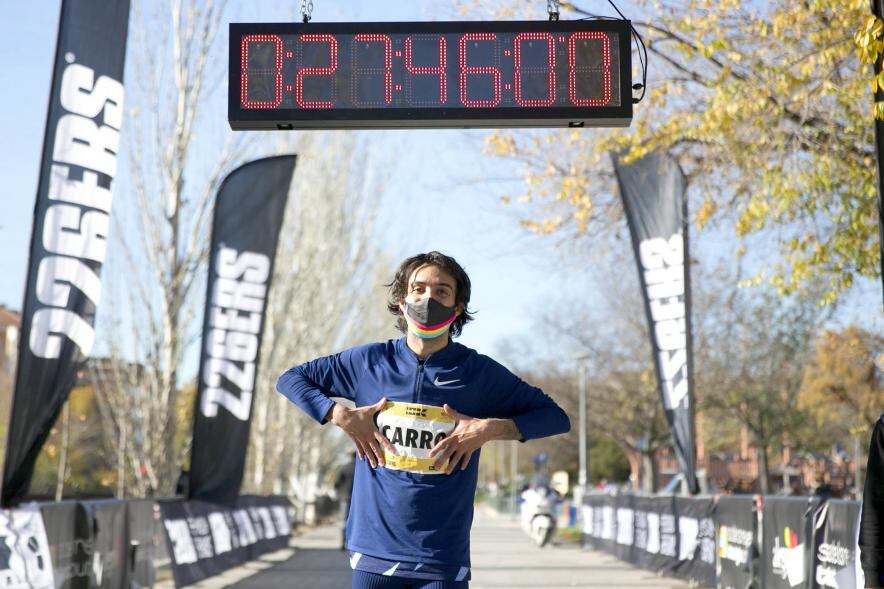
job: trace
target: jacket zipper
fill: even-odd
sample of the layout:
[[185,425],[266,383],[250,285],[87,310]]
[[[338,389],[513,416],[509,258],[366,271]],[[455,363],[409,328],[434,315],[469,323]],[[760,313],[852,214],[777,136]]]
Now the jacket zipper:
[[424,363],[419,361],[418,364],[418,369],[416,375],[415,385],[414,389],[413,400],[414,403],[420,403],[420,394],[422,386],[422,375],[424,368]]

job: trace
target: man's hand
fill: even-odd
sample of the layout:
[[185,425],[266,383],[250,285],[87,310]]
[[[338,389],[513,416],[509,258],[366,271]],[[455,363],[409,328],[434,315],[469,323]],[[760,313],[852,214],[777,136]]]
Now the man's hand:
[[456,411],[445,403],[442,408],[446,414],[454,418],[456,426],[452,433],[438,443],[431,449],[429,454],[431,458],[435,458],[434,468],[438,470],[447,462],[446,474],[450,474],[460,465],[462,470],[466,469],[474,452],[487,442],[496,439],[521,439],[521,434],[511,419],[480,419],[467,416]]
[[336,403],[330,411],[330,421],[347,433],[354,443],[360,460],[367,458],[372,468],[376,468],[378,464],[385,466],[383,448],[393,454],[397,453],[392,444],[378,431],[374,419],[375,414],[384,409],[387,400],[383,398],[374,405],[351,409]]

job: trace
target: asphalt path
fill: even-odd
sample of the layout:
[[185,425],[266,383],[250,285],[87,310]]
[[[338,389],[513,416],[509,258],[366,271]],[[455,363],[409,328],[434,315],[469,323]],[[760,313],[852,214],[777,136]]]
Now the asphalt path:
[[[556,541],[550,546],[539,548],[532,543],[511,517],[481,507],[477,509],[471,537],[472,571],[471,589],[550,589],[601,588],[688,589],[688,582],[661,577],[651,572],[634,567],[603,552],[582,549],[574,543]],[[350,587],[350,572],[347,553],[339,549],[340,529],[336,524],[314,528],[293,538],[289,549],[277,552],[194,586],[203,589],[220,589],[226,587],[241,589],[287,588],[298,589],[346,589]]]

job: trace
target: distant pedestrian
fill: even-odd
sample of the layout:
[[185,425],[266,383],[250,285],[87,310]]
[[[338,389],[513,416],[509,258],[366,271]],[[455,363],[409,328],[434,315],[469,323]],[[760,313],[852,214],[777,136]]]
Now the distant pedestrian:
[[871,439],[863,497],[862,512],[859,540],[862,567],[865,577],[865,587],[870,588],[884,588],[884,414],[882,414],[874,427]]

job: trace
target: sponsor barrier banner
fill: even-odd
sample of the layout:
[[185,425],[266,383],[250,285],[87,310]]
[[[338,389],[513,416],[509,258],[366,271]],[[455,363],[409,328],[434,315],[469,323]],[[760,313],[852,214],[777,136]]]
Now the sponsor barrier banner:
[[130,0],[64,0],[62,4],[41,166],[35,206],[15,384],[10,413],[3,478],[2,505],[11,507],[26,496],[37,456],[74,383],[77,370],[90,355],[94,341],[94,320],[101,293],[100,272],[106,253],[112,185],[117,172],[117,157],[123,113],[123,74]]
[[600,523],[598,535],[599,541],[599,548],[611,554],[615,553],[615,543],[617,531],[616,511],[617,497],[608,495],[603,495],[600,502],[599,517]]
[[813,558],[813,574],[809,586],[813,589],[862,589],[865,585],[862,571],[859,565],[857,538],[861,503],[856,501],[830,500],[819,507],[814,517]]
[[155,560],[157,552],[156,548],[160,542],[158,522],[159,518],[159,510],[155,501],[144,499],[127,500],[128,514],[128,525],[130,554],[129,569],[130,573],[128,586],[132,589],[152,587],[155,581]]
[[295,163],[295,155],[261,159],[241,166],[227,176],[218,192],[215,204],[201,352],[199,388],[195,404],[189,499],[232,504],[239,493],[247,449],[253,396],[265,315],[267,296],[272,276],[276,249]]
[[673,573],[678,563],[678,520],[676,514],[676,499],[671,496],[646,496],[591,494],[584,497],[583,514],[583,545],[615,555],[624,560],[655,571]]
[[591,547],[595,549],[600,549],[601,545],[600,538],[602,523],[601,519],[602,495],[598,494],[588,494],[583,496],[583,502],[581,515],[582,521],[582,545],[585,547]]
[[720,496],[716,512],[717,539],[716,566],[718,577],[718,587],[722,589],[743,589],[750,586],[757,568],[758,547],[757,542],[757,520],[755,496]]
[[53,589],[56,585],[51,560],[49,542],[40,509],[36,504],[29,504],[16,509],[0,510],[0,586],[6,589]]
[[672,572],[677,576],[697,581],[703,586],[712,587],[716,582],[715,559],[715,521],[716,505],[712,498],[699,498],[677,497],[675,501],[676,505],[678,536],[678,563]]
[[130,556],[128,509],[126,501],[117,500],[83,501],[83,507],[91,524],[87,540],[91,546],[90,587],[97,587],[111,589],[128,586]]
[[663,153],[652,153],[628,165],[615,155],[613,162],[634,248],[650,330],[652,350],[661,398],[672,434],[674,448],[683,474],[692,493],[699,491],[695,474],[695,452],[693,424],[693,367],[690,313],[690,287],[689,283],[686,180],[678,164]]
[[615,498],[615,517],[616,525],[615,530],[614,555],[620,559],[629,562],[635,562],[634,557],[635,508],[634,507],[634,497],[630,495],[620,495]]
[[817,498],[764,497],[761,547],[758,541],[757,496],[691,497],[589,494],[585,496],[582,508],[583,545],[608,552],[622,560],[657,572],[696,581],[699,586],[738,589],[761,586],[766,588],[861,589],[864,582],[859,562],[858,540],[861,503],[853,501],[833,500],[823,503]]
[[253,559],[264,553],[286,547],[291,531],[287,510],[288,504],[284,497],[239,496],[234,505],[228,506],[198,501],[164,501],[159,504],[176,587],[192,584]]
[[[634,509],[634,538],[632,558],[633,563],[643,568],[653,569],[655,554],[648,551],[652,549],[659,550],[659,515],[655,510],[654,498],[643,496],[636,496],[633,501]],[[653,522],[654,528],[650,529]]]
[[99,500],[95,501],[68,501],[40,504],[40,512],[45,526],[51,565],[55,581],[54,586],[59,589],[73,589],[103,587],[109,588],[126,587],[135,588],[152,586],[154,579],[155,528],[154,502],[149,500]]
[[812,516],[820,501],[816,498],[764,497],[762,516],[762,535],[761,582],[764,589],[788,589],[807,586],[811,577],[811,544]]
[[648,551],[652,556],[652,569],[662,573],[671,574],[678,563],[678,530],[674,496],[658,496],[650,498],[654,509],[649,515],[649,530]]
[[78,501],[63,501],[51,503],[41,503],[40,508],[47,535],[55,579],[55,587],[59,589],[85,589],[89,587],[92,574],[94,548],[91,542],[91,525],[85,507]]

